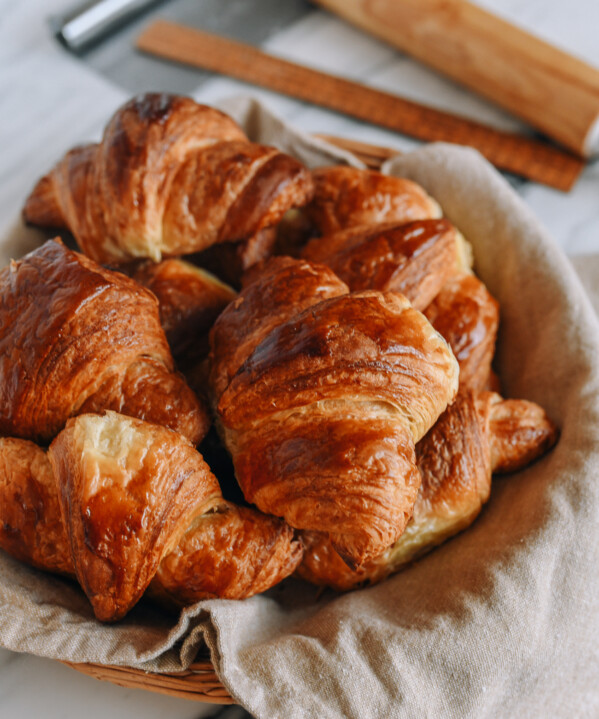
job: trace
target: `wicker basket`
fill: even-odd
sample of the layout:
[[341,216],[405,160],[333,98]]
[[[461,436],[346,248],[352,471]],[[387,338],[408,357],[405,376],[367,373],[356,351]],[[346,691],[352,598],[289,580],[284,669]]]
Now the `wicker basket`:
[[217,704],[234,704],[234,701],[219,680],[212,665],[208,659],[195,661],[186,671],[171,673],[148,673],[134,668],[95,664],[81,664],[62,662],[68,666],[86,675],[127,688],[141,689],[169,695],[175,697]]

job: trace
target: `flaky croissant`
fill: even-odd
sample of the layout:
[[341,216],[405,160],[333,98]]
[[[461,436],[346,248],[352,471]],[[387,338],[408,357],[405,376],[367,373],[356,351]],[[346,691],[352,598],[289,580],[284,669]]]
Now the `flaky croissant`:
[[111,622],[123,616],[138,600],[150,583],[151,594],[181,605],[212,597],[242,598],[267,589],[292,572],[302,557],[302,547],[287,524],[249,508],[241,508],[223,499],[217,481],[198,452],[182,436],[158,426],[109,412],[104,415],[83,415],[71,420],[52,444],[48,454],[31,442],[17,439],[0,439],[0,546],[14,556],[41,569],[76,576],[88,596],[98,619]]
[[518,471],[551,448],[557,439],[557,429],[541,408],[534,403],[522,400],[504,400],[494,392],[460,392],[457,399],[441,416],[435,425],[416,447],[418,466],[422,479],[412,518],[400,538],[379,557],[354,570],[350,569],[337,554],[325,535],[304,534],[306,553],[297,573],[309,581],[343,591],[381,581],[416,558],[465,528],[472,523],[489,497],[492,473]]
[[486,390],[495,380],[490,368],[494,355],[499,322],[499,306],[484,284],[473,274],[461,272],[448,279],[430,305],[424,310],[424,314],[435,328],[448,342],[460,366],[460,389]]
[[[457,392],[457,364],[446,343],[402,295],[369,291],[322,298],[322,284],[315,282],[311,306],[303,276],[311,272],[314,279],[327,274],[326,268],[286,258],[283,266],[266,266],[262,279],[259,275],[219,317],[212,332],[212,380],[221,431],[234,462],[236,475],[246,498],[267,513],[283,516],[292,527],[324,531],[347,562],[357,565],[382,552],[400,535],[412,511],[420,480],[415,464],[414,447]],[[262,285],[287,297],[286,307],[291,309],[294,290],[305,309],[288,319],[288,308],[279,322],[278,307],[271,310],[275,319],[269,324],[269,310],[260,299]],[[236,331],[242,319],[249,328],[240,341],[245,350],[240,351]],[[252,297],[255,303],[257,341],[251,341]],[[293,289],[295,267],[301,279]]]
[[419,220],[408,223],[390,223],[353,227],[340,232],[311,240],[302,252],[302,257],[314,262],[321,262],[329,267],[354,291],[369,289],[398,292],[405,295],[415,308],[422,311],[428,306],[449,278],[456,273],[458,261],[458,242],[456,229],[445,219]]
[[145,257],[158,261],[164,256],[195,253],[218,242],[245,240],[276,224],[289,208],[305,204],[311,197],[313,186],[309,172],[297,161],[273,148],[250,143],[240,128],[227,115],[187,98],[163,94],[147,94],[136,97],[119,109],[107,125],[100,143],[73,149],[35,187],[24,207],[24,219],[32,224],[69,228],[84,253],[101,263],[118,264],[133,258]]
[[130,272],[130,276],[155,294],[159,302],[160,320],[171,349],[179,367],[184,368],[191,367],[207,355],[209,350],[208,333],[220,313],[236,296],[236,292],[231,288],[203,269],[181,259],[169,259],[158,263],[147,261],[138,265]]
[[69,544],[61,516],[56,481],[45,451],[31,441],[14,438],[0,438],[0,547],[16,558],[41,569],[67,575],[74,574]]
[[403,223],[422,219],[433,219],[441,217],[441,207],[419,185],[407,179],[390,176],[371,170],[363,170],[350,167],[335,166],[316,169],[313,173],[315,187],[313,199],[304,211],[320,235],[330,235],[351,227],[389,222]]
[[157,300],[152,294],[124,275],[104,269],[88,258],[68,249],[59,241],[48,241],[40,248],[0,271],[0,434],[47,442],[63,428],[68,418],[80,412],[111,409],[169,426],[197,444],[207,431],[210,423],[207,409],[190,389],[181,375],[174,372],[173,361],[159,318]]

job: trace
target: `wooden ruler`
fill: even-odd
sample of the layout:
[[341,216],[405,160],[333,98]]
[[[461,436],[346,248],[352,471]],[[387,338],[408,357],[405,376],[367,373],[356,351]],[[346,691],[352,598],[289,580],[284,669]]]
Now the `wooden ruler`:
[[355,82],[296,64],[265,53],[253,47],[208,33],[166,21],[155,21],[137,39],[137,47],[144,52],[230,76],[246,82],[262,86],[304,101],[319,105],[424,141],[444,141],[474,147],[498,168],[565,191],[571,188],[584,166],[584,160],[547,143],[515,134],[501,131],[449,113],[437,110]]

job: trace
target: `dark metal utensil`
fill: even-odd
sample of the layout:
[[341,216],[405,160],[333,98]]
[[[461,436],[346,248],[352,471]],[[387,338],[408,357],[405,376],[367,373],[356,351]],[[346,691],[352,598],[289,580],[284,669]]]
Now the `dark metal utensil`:
[[152,6],[156,5],[162,0],[93,0],[75,8],[63,18],[54,20],[56,36],[70,50],[77,53],[81,52],[133,18],[148,10]]

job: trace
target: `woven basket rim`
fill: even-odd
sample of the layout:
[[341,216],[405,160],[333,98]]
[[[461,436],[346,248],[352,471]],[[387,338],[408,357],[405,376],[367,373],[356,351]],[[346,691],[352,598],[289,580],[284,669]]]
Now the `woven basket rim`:
[[131,689],[142,689],[175,697],[197,701],[218,704],[232,704],[236,703],[220,681],[211,662],[205,659],[193,662],[187,670],[166,673],[148,672],[131,667],[88,663],[75,663],[64,661],[60,662],[79,672],[92,677],[101,681],[107,681],[118,686]]

